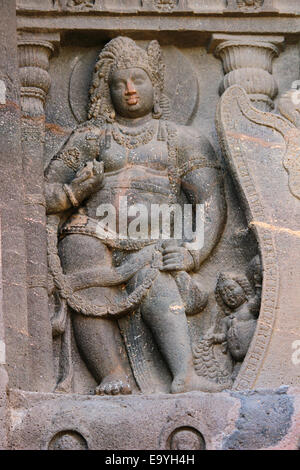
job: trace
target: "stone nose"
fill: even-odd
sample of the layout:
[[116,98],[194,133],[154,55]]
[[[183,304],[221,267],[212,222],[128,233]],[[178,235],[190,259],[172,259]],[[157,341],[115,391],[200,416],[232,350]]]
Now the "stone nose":
[[136,90],[133,82],[131,82],[133,81],[129,79],[126,81],[126,85],[125,94],[128,95],[136,94]]

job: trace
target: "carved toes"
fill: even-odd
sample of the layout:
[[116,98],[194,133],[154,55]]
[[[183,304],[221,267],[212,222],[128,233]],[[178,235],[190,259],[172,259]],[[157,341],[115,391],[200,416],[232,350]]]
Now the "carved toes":
[[95,393],[97,395],[115,395],[124,394],[122,395],[130,394],[132,393],[130,385],[125,381],[121,380],[114,380],[110,381],[104,380],[106,381],[102,381],[100,385],[96,388]]

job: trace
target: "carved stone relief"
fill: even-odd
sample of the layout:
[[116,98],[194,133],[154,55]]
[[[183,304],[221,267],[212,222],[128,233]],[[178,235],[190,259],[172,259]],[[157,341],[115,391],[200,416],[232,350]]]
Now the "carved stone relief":
[[182,450],[180,451],[189,450],[205,450],[205,442],[202,436],[196,429],[188,427],[181,427],[183,428],[178,428],[173,432],[168,441],[170,450]]
[[154,7],[161,11],[171,11],[177,6],[178,2],[178,0],[153,0]]
[[[232,87],[223,95],[218,113],[218,126],[223,145],[224,153],[238,186],[241,188],[249,222],[256,230],[261,251],[264,274],[262,302],[255,334],[248,353],[242,365],[234,386],[240,388],[253,385],[259,386],[260,381],[266,382],[271,360],[265,353],[272,351],[273,361],[275,356],[278,364],[284,369],[284,361],[288,362],[293,335],[298,329],[298,319],[294,317],[286,302],[282,303],[282,299],[279,295],[278,285],[289,285],[283,262],[286,255],[286,242],[293,255],[293,264],[298,252],[298,240],[294,235],[299,222],[298,215],[292,221],[288,216],[288,208],[295,207],[294,196],[298,197],[298,186],[299,172],[297,168],[297,155],[296,150],[299,132],[291,122],[276,114],[263,113],[252,107],[244,91],[239,87]],[[282,206],[274,208],[274,194],[266,179],[261,175],[266,174],[265,165],[272,165],[271,171],[274,176],[277,190],[281,197]],[[269,135],[273,143],[267,152],[263,150],[259,140],[261,135]],[[259,159],[255,153],[256,162],[254,171],[254,148],[249,144],[247,136],[258,138]],[[294,115],[293,105],[286,107],[286,97],[279,106],[286,115],[290,114],[292,122]],[[285,375],[292,382],[297,380],[292,369],[285,369]],[[281,328],[289,326],[290,333],[283,338],[278,332]],[[278,313],[281,309],[290,312],[284,319]],[[280,354],[276,356],[276,345],[281,344]],[[279,375],[276,380],[281,381]],[[260,188],[259,194],[256,187]],[[273,329],[276,322],[277,328]],[[283,233],[288,240],[284,239]]]
[[[191,124],[199,106],[199,85],[195,71],[190,62],[182,52],[173,46],[168,46],[164,57],[165,67],[165,82],[169,86],[164,88],[161,98],[161,106],[163,107],[164,117],[177,122],[178,124],[187,125]],[[78,124],[86,121],[88,117],[88,109],[87,104],[89,100],[89,90],[98,53],[93,48],[90,52],[84,51],[76,55],[76,59],[72,63],[72,69],[69,80],[69,103],[73,114]],[[184,79],[179,81],[177,63],[181,63],[182,68],[186,71]],[[175,88],[176,93],[172,93]]]
[[[216,391],[231,388],[253,337],[260,305],[260,291],[255,298],[255,286],[247,274],[232,273],[222,288],[225,279],[215,272],[216,299],[205,286],[205,278],[201,273],[203,261],[209,260],[223,233],[226,215],[226,201],[220,163],[206,139],[197,130],[170,120],[170,115],[183,124],[190,120],[198,101],[197,85],[192,100],[182,101],[183,112],[177,111],[172,89],[177,88],[176,73],[167,73],[158,42],[152,41],[145,50],[130,39],[125,37],[112,40],[102,50],[96,62],[90,93],[90,101],[87,116],[82,108],[83,98],[78,100],[76,76],[82,76],[93,55],[92,51],[89,59],[77,59],[71,73],[69,98],[74,117],[81,123],[46,168],[46,194],[48,218],[48,260],[55,287],[52,293],[55,308],[52,317],[53,334],[60,345],[57,391],[71,392],[74,385],[74,346],[96,382],[96,394],[105,395],[164,392],[179,393],[193,390]],[[206,208],[204,231],[204,245],[190,248],[186,235],[164,240],[160,232],[151,240],[152,226],[145,214],[152,204],[172,208],[176,203],[182,212],[190,201],[196,211],[199,203],[204,204],[209,193],[210,203]],[[101,215],[112,205],[118,220],[127,208],[120,205],[123,197],[139,206],[139,219],[130,219],[129,229],[138,225],[144,235],[120,236],[118,224],[101,225]],[[229,297],[227,309],[222,309],[218,301],[223,296]],[[209,326],[198,329],[203,310]],[[223,335],[222,346],[214,339]],[[191,78],[191,84],[185,83],[190,89],[197,80]],[[253,257],[258,251],[253,241]],[[171,222],[173,232],[177,218]],[[256,310],[252,312],[250,305],[256,304]],[[177,57],[169,48],[170,57]]]
[[272,71],[274,58],[278,57],[281,51],[284,42],[284,38],[275,36],[268,41],[261,37],[257,37],[243,36],[214,35],[214,41],[216,42],[215,55],[222,60],[225,75],[222,83],[220,87],[220,95],[232,85],[240,85],[246,90],[255,106],[264,111],[270,111],[274,109],[274,100],[278,92],[278,86]]
[[0,3],[1,56],[0,71],[1,182],[0,339],[0,448],[18,449],[81,450],[141,449],[174,451],[224,449],[299,449],[299,388],[300,178],[299,155],[300,142],[299,69],[300,6],[293,0],[74,0],[5,0]]
[[54,48],[50,42],[25,39],[19,41],[19,62],[20,70],[21,92],[22,109],[24,113],[39,116],[43,114],[45,100],[50,87],[50,77],[48,73],[49,63],[49,59],[54,50]]
[[85,439],[82,435],[75,431],[71,431],[62,431],[56,434],[50,441],[48,449],[51,450],[88,450],[87,443]]
[[236,0],[236,3],[239,8],[244,11],[250,11],[252,10],[259,9],[263,6],[264,2],[264,0]]
[[141,5],[142,7],[154,9],[160,12],[165,12],[163,13],[171,12],[177,8],[177,7],[181,7],[185,6],[180,4],[185,3],[181,1],[183,0],[141,0]]
[[109,8],[122,10],[124,8],[129,10],[134,6],[142,11],[146,10],[155,11],[159,13],[171,13],[178,10],[186,10],[186,0],[135,0],[134,3],[127,0],[127,2],[120,5],[120,6],[114,2],[113,4],[106,0],[58,0],[58,2],[53,6],[74,12],[86,12],[92,9],[95,11],[110,10]]
[[[220,314],[215,323],[202,340],[195,348],[195,367],[198,374],[206,376],[219,383],[228,383],[231,379],[233,383],[236,378],[242,363],[245,358],[256,328],[256,323],[259,313],[261,298],[262,279],[261,272],[262,268],[258,255],[249,263],[248,276],[229,273],[220,273],[218,277],[215,293],[218,306],[220,310]],[[218,361],[217,354],[213,347],[217,344],[222,345],[222,353],[228,355],[228,359],[225,367]]]
[[66,9],[70,9],[74,11],[87,11],[95,7],[95,0],[63,0],[62,3],[62,7]]
[[88,9],[93,8],[95,4],[95,0],[70,0],[67,4],[67,6],[72,7],[74,7],[80,9],[86,8]]
[[286,152],[283,162],[283,165],[289,175],[289,187],[292,194],[299,199],[300,197],[300,183],[299,160],[299,150],[300,128],[299,117],[300,113],[299,102],[299,92],[296,88],[292,88],[281,96],[278,105],[278,109],[281,115],[287,119],[292,125],[290,129],[286,122],[284,124],[279,121],[274,123],[274,127],[284,136],[287,145]]
[[237,12],[247,14],[258,14],[262,12],[276,13],[276,10],[273,5],[273,0],[227,0],[227,9],[233,12]]

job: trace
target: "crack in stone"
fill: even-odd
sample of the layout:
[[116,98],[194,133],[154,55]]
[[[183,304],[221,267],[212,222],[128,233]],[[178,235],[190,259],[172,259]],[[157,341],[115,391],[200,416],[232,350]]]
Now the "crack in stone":
[[257,221],[253,221],[248,225],[252,226],[256,226],[267,229],[277,232],[282,233],[286,233],[300,238],[300,230],[298,231],[293,230],[286,227],[280,227],[270,224],[263,222]]
[[231,131],[228,131],[228,135],[243,141],[247,141],[257,143],[264,147],[277,149],[276,148],[283,149],[287,148],[285,143],[280,143],[268,142],[258,137],[248,136],[250,135],[235,132]]

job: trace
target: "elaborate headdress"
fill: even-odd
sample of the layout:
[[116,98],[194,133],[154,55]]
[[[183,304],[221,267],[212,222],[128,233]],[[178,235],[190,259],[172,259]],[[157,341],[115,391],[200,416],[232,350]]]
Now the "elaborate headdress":
[[160,99],[164,84],[164,67],[162,60],[160,47],[157,41],[151,41],[146,51],[138,46],[132,39],[125,37],[117,37],[109,42],[103,49],[96,64],[92,86],[90,90],[90,103],[88,115],[89,119],[102,117],[108,121],[114,120],[114,109],[111,100],[109,86],[109,82],[112,72],[118,69],[124,69],[132,67],[139,67],[146,71],[153,85],[154,91],[154,117],[160,117],[161,113],[159,106]]

